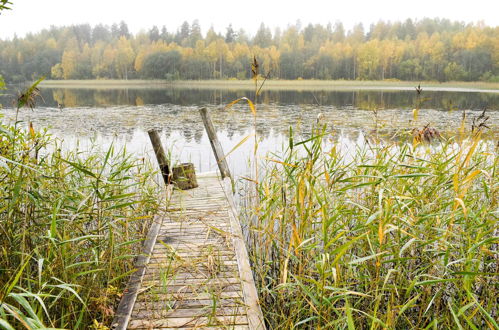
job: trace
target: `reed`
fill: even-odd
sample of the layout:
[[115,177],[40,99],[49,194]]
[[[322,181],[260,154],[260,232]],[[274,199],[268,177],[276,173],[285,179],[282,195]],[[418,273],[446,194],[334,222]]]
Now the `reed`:
[[133,271],[133,259],[137,254],[152,215],[158,208],[158,185],[154,183],[152,167],[144,160],[136,159],[124,149],[116,150],[113,146],[101,153],[95,145],[91,150],[82,150],[77,147],[68,152],[61,151],[62,142],[49,135],[46,131],[36,131],[31,124],[27,130],[14,126],[0,126],[0,328],[8,329],[63,328],[80,329],[97,328],[104,329],[103,324],[110,323],[116,306],[129,274]]
[[282,153],[270,155],[260,165],[261,178],[258,183],[258,203],[246,208],[248,244],[263,311],[268,327],[274,329],[304,328],[315,329],[347,328],[376,329],[453,328],[498,329],[497,280],[499,273],[498,262],[498,150],[494,143],[481,139],[481,130],[467,131],[463,129],[455,138],[433,140],[431,144],[422,139],[403,139],[382,144],[367,144],[354,150],[342,150],[325,130],[314,128],[309,138],[297,143],[291,131],[289,142]]

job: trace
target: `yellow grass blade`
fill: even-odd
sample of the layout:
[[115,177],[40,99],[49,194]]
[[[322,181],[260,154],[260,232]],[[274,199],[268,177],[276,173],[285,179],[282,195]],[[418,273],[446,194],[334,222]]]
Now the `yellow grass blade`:
[[32,122],[30,122],[29,125],[29,131],[31,138],[34,138],[35,136],[35,132]]
[[247,102],[251,110],[253,115],[256,116],[256,108],[254,104],[251,100],[246,97],[242,97],[240,98],[235,100],[230,103],[226,106],[225,105],[225,109],[228,109],[232,107],[233,105],[239,103],[237,102],[243,101],[243,100]]
[[482,173],[482,171],[480,170],[475,170],[467,176],[462,182],[462,185],[465,185],[470,182],[478,175]]
[[253,132],[245,137],[230,150],[220,161],[220,162],[227,158],[229,155],[237,149],[243,144],[250,138],[255,134]]
[[459,190],[459,177],[458,172],[453,175],[453,187],[455,192],[457,193]]
[[296,168],[298,166],[284,162],[277,160],[266,157],[264,157],[264,159],[272,162],[278,163],[282,165]]
[[458,204],[455,204],[454,209],[457,209],[457,205],[460,205],[463,210],[463,212],[466,218],[467,216],[467,209],[462,199],[460,198],[455,198],[455,202]]
[[469,150],[467,155],[463,163],[462,167],[466,166],[469,162],[477,146],[479,141],[480,141],[479,137],[475,137],[477,138],[474,138],[473,143]]
[[254,179],[243,176],[241,176],[242,179],[252,182],[256,184],[258,184],[258,181]]
[[229,109],[230,108],[235,104],[236,104],[242,100],[242,98],[238,98],[240,99],[237,99],[233,101],[227,105],[226,104],[225,109]]
[[383,244],[384,238],[384,230],[383,223],[381,220],[379,223],[378,229],[378,233],[379,243],[382,244]]
[[246,100],[254,116],[256,116],[256,110],[255,106],[251,100],[245,97],[240,98]]
[[413,117],[414,121],[417,121],[419,112],[419,109],[413,109]]

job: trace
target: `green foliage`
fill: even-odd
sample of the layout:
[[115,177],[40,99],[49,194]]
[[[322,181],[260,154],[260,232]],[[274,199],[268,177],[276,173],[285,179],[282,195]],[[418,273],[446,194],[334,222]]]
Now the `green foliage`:
[[[105,152],[81,150],[77,147],[70,151],[61,151],[62,147],[60,142],[43,131],[36,131],[30,123],[28,131],[12,126],[0,125],[0,275],[0,328],[57,328],[88,329],[95,321],[109,323],[132,266],[132,259],[138,253],[138,249],[157,206],[157,187],[154,183],[150,167],[127,153],[125,149],[117,150],[112,146]],[[33,106],[33,97],[20,97],[19,106]],[[22,95],[35,95],[27,92]]]
[[180,69],[181,58],[181,54],[175,50],[164,52],[159,52],[148,55],[145,59],[143,65],[142,72],[145,78],[156,79],[165,79],[165,78],[178,76],[178,73]]
[[453,81],[457,81],[462,80],[466,77],[466,73],[463,67],[455,62],[451,62],[445,67],[444,72],[446,80]]
[[2,76],[0,74],[0,90],[2,90],[6,89],[4,80]]
[[310,139],[297,143],[290,132],[289,145],[281,156],[271,155],[261,169],[262,176],[258,186],[257,207],[247,207],[249,251],[268,328],[288,329],[292,328],[329,329],[349,328],[374,329],[470,328],[474,329],[497,328],[497,283],[498,203],[499,183],[497,150],[492,142],[482,141],[476,131],[466,139],[457,138],[431,145],[398,141],[386,146],[372,144],[368,147],[344,151],[323,132],[314,130]]
[[[184,22],[176,33],[170,33],[164,28],[154,27],[148,31],[133,35],[129,33],[126,23],[113,24],[110,28],[102,25],[92,27],[87,24],[45,30],[21,39],[0,41],[0,73],[9,81],[31,80],[42,75],[56,79],[128,79],[139,78],[221,79],[230,78],[246,79],[250,77],[246,69],[253,55],[257,56],[262,65],[263,72],[270,72],[272,78],[289,79],[366,79],[435,80],[440,81],[451,80],[488,81],[499,75],[498,27],[488,27],[481,24],[467,24],[438,19],[424,19],[419,21],[410,21],[389,23],[382,21],[372,25],[367,33],[360,23],[347,32],[339,21],[334,26],[308,25],[303,28],[299,25],[290,25],[285,29],[272,31],[262,23],[254,37],[249,38],[243,30],[234,31],[230,25],[223,35],[211,29],[203,36],[199,22]],[[152,62],[158,53],[174,52],[180,53],[173,72],[171,65],[160,62],[144,66],[144,61],[150,57]],[[154,71],[155,65],[159,71]]]
[[4,10],[8,10],[12,9],[10,7],[10,5],[13,3],[8,0],[0,0],[0,12]]

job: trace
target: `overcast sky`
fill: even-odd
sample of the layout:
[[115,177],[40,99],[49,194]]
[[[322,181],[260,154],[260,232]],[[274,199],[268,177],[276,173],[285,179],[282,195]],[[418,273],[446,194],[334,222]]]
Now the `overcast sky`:
[[236,30],[242,28],[251,34],[255,33],[262,21],[273,29],[278,26],[284,28],[289,24],[293,24],[299,19],[304,27],[307,23],[318,23],[325,24],[329,22],[342,21],[348,30],[356,23],[362,22],[367,30],[371,23],[376,22],[380,19],[394,21],[410,18],[437,17],[468,22],[484,21],[488,25],[499,26],[499,0],[344,0],[340,1],[330,0],[251,0],[247,1],[233,0],[144,0],[138,1],[124,0],[12,0],[13,11],[3,11],[0,17],[0,39],[10,38],[15,34],[22,36],[29,32],[35,32],[53,25],[59,26],[86,23],[93,25],[100,23],[109,24],[123,20],[127,23],[131,31],[135,33],[142,29],[148,29],[154,25],[165,25],[170,32],[176,31],[183,21],[199,20],[204,34],[212,24],[217,32],[225,32],[225,28],[231,23]]

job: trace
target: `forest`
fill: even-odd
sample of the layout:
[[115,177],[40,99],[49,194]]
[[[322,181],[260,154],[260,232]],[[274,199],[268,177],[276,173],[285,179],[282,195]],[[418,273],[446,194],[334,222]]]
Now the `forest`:
[[168,80],[213,79],[248,79],[251,75],[249,64],[255,55],[261,65],[260,72],[273,79],[375,80],[444,81],[499,81],[499,27],[491,27],[481,23],[468,24],[445,19],[428,18],[419,20],[408,19],[402,22],[380,21],[366,29],[360,23],[347,31],[341,21],[325,26],[319,24],[302,26],[299,21],[285,28],[272,30],[262,23],[255,35],[251,36],[242,29],[236,30],[230,24],[222,34],[211,28],[204,34],[197,19],[191,23],[185,22],[175,31],[169,31],[164,27],[153,26],[150,30],[132,34],[124,21],[118,24],[92,26],[85,24],[62,27],[54,27],[20,37],[0,41],[0,74],[6,82],[20,82],[44,76],[48,79],[164,79]]

